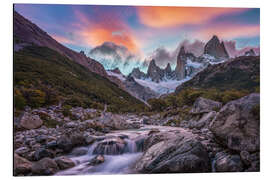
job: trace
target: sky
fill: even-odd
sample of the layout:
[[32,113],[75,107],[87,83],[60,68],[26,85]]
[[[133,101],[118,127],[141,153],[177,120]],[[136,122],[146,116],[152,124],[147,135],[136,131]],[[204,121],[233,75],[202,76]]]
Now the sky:
[[143,62],[148,56],[152,56],[158,49],[162,48],[171,53],[182,43],[187,40],[192,44],[200,42],[205,43],[215,34],[223,41],[233,41],[236,49],[241,49],[247,47],[259,47],[260,37],[260,9],[256,8],[218,8],[196,7],[169,7],[147,6],[118,6],[84,5],[71,5],[27,4],[16,4],[14,8],[22,15],[40,27],[58,41],[68,47],[76,51],[84,50],[86,54],[97,47],[103,48],[103,44],[107,42],[111,42],[125,49],[124,55],[129,57],[134,55]]

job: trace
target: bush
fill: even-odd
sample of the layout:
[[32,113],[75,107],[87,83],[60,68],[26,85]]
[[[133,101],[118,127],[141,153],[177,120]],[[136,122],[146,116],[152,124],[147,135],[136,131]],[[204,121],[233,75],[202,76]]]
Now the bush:
[[62,109],[63,109],[62,112],[65,117],[70,117],[71,115],[71,111],[70,111],[72,107],[69,105],[64,105]]
[[45,102],[45,98],[46,94],[43,91],[35,89],[25,89],[23,92],[24,96],[26,99],[28,105],[33,108],[37,108],[43,106]]
[[26,105],[26,101],[25,98],[24,98],[19,90],[15,90],[14,96],[14,100],[15,108],[19,110],[23,110]]
[[166,101],[162,99],[157,99],[154,98],[150,99],[147,101],[150,106],[151,106],[151,110],[154,111],[160,111],[164,110],[167,106],[167,105]]

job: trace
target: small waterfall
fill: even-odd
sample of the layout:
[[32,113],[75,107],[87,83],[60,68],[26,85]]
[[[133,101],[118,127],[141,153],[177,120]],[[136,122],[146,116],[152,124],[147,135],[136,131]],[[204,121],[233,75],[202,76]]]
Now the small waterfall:
[[[88,147],[88,151],[87,154],[81,155],[78,156],[78,153],[71,153],[70,156],[73,161],[76,162],[76,166],[70,169],[65,170],[56,174],[59,175],[65,175],[88,174],[113,174],[132,173],[132,170],[130,168],[138,159],[142,154],[142,144],[145,138],[138,135],[132,138],[126,135],[119,134],[115,136],[107,136],[107,138],[98,139],[98,140]],[[89,162],[98,155],[103,155],[105,160],[103,163],[95,165],[89,165]]]
[[126,143],[125,153],[134,153],[138,152],[138,148],[136,142],[134,140],[126,139],[126,141],[127,145]]

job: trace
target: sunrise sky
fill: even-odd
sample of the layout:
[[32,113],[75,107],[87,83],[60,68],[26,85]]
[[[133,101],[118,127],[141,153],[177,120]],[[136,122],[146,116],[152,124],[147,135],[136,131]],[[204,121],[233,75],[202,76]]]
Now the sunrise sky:
[[198,40],[206,42],[215,34],[222,40],[232,40],[236,41],[237,48],[242,48],[245,46],[259,46],[260,30],[260,13],[258,8],[249,9],[233,8],[211,8],[189,7],[162,7],[140,6],[106,6],[84,5],[45,5],[15,4],[15,10],[36,24],[61,43],[77,51],[82,50],[88,51],[93,48],[107,41],[127,47],[130,52],[146,55],[152,52],[156,49],[162,46],[172,50],[182,41],[186,39],[193,41]]

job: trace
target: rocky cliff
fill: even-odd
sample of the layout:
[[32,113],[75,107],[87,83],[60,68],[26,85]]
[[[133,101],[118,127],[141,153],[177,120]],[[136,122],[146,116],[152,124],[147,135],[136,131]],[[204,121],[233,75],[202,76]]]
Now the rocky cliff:
[[229,56],[227,52],[223,42],[220,42],[219,38],[215,35],[207,42],[207,43],[204,48],[204,54],[207,54],[212,56],[216,58],[229,58]]

